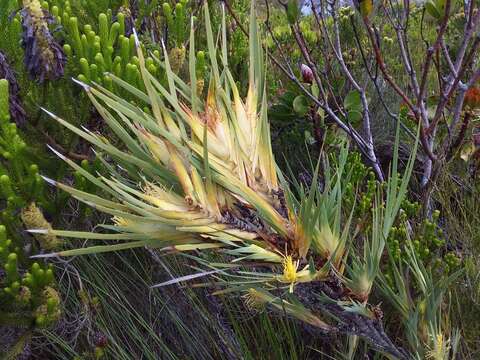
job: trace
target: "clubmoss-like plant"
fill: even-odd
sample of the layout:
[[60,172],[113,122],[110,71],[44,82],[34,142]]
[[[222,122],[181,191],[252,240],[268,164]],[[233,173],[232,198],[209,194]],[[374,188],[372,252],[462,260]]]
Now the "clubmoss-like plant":
[[7,231],[4,225],[0,225],[0,268],[4,273],[0,278],[0,303],[2,306],[0,312],[0,325],[20,326],[28,328],[34,326],[46,327],[52,325],[60,318],[61,313],[59,293],[55,290],[55,280],[52,266],[43,266],[36,262],[33,263],[28,271],[22,270],[22,263],[26,260],[21,258],[22,254],[18,248],[14,248],[12,240],[7,238]]
[[[432,268],[438,272],[448,274],[458,270],[461,261],[458,255],[453,251],[447,251],[445,246],[446,242],[444,236],[443,231],[438,224],[440,220],[440,210],[434,211],[431,218],[425,218],[418,222],[417,218],[420,211],[420,204],[416,202],[411,202],[405,199],[403,203],[394,227],[392,227],[390,234],[387,240],[388,247],[392,256],[395,261],[406,261],[408,256],[408,248],[410,243],[417,256],[421,261],[423,266]],[[393,284],[393,275],[390,268],[385,277]]]
[[[126,36],[126,24],[128,20],[125,14],[119,11],[114,17],[111,11],[98,14],[97,21],[91,24],[83,24],[84,18],[77,16],[69,1],[50,1],[45,4],[63,28],[65,41],[63,49],[69,59],[69,63],[74,73],[81,81],[89,84],[93,82],[100,84],[112,91],[116,90],[109,74],[113,74],[133,86],[140,87],[144,85],[140,80],[140,72],[138,66],[138,60],[135,55],[134,41],[133,36]],[[152,58],[147,58],[150,73],[156,74],[159,70]]]
[[[51,225],[46,221],[42,213],[33,202],[27,206],[28,202],[34,199],[43,199],[42,192],[43,187],[37,166],[28,162],[25,157],[25,144],[17,132],[15,124],[9,122],[9,82],[3,78],[0,82],[0,128],[2,135],[0,139],[0,150],[4,165],[0,169],[2,173],[0,177],[0,195],[4,203],[0,213],[4,225],[0,225],[0,325],[10,325],[30,327],[34,325],[43,326],[51,325],[59,318],[60,310],[60,303],[59,296],[54,288],[54,278],[52,266],[43,266],[38,263],[31,264],[30,269],[26,271],[29,266],[28,255],[23,253],[24,245],[21,234],[22,220],[28,228],[35,227],[47,228]],[[53,249],[59,246],[59,241],[57,236],[41,236],[36,238],[44,249]],[[17,216],[20,210],[21,216]]]
[[40,206],[49,208],[51,206],[44,195],[44,185],[39,173],[38,166],[29,159],[29,152],[26,144],[19,132],[15,123],[10,122],[9,107],[9,82],[4,79],[0,81],[0,155],[3,159],[3,163],[0,167],[0,197],[5,200],[5,205],[0,213],[3,222],[8,223],[17,222],[19,209],[25,207],[33,201],[37,201]]
[[[38,4],[30,3],[21,11],[14,12],[24,3],[9,0],[7,6],[8,11],[1,14],[0,22],[4,29],[0,38],[0,46],[8,59],[7,63],[10,67],[10,74],[15,76],[17,86],[13,85],[12,77],[0,72],[0,76],[8,79],[10,83],[11,118],[27,135],[30,147],[28,151],[35,162],[39,163],[47,169],[48,165],[43,156],[44,142],[52,143],[65,151],[72,151],[76,145],[76,139],[51,122],[45,121],[38,109],[39,105],[55,104],[57,111],[64,113],[76,113],[76,121],[82,123],[90,117],[86,108],[90,105],[76,88],[71,86],[70,80],[63,80],[72,76],[72,71],[71,61],[68,67],[64,61],[59,61],[59,66],[63,68],[63,73],[52,76],[57,66],[52,63],[58,60],[55,54],[63,41],[62,25],[56,20],[46,2],[40,2],[43,19],[30,12],[38,10]],[[18,45],[24,36],[29,36],[30,44],[25,48]],[[21,64],[27,62],[37,73],[34,79],[26,67]],[[71,102],[71,98],[76,98],[75,106]],[[19,107],[19,103],[24,110],[23,115]],[[29,122],[28,127],[26,122],[27,114]],[[45,79],[42,83],[41,76]]]
[[[97,29],[98,33],[94,31],[94,27],[88,24],[83,26],[83,31],[80,30],[77,17],[69,17],[67,27],[68,31],[69,45],[65,46],[66,52],[72,54],[80,71],[78,78],[82,81],[88,83],[95,82],[103,85],[113,91],[113,83],[108,73],[112,74],[123,79],[133,86],[141,87],[140,76],[140,72],[138,68],[138,59],[135,57],[133,36],[125,37],[125,16],[121,13],[117,13],[117,21],[113,21],[111,15],[101,13],[98,17]],[[158,69],[153,63],[153,59],[148,59],[149,68],[152,73],[156,73]]]
[[[189,44],[189,86],[174,74],[165,50],[165,61],[158,64],[166,69],[168,87],[164,87],[148,70],[141,44],[135,39],[138,62],[144,85],[137,90],[113,75],[113,81],[150,106],[147,112],[101,87],[80,83],[105,121],[124,144],[121,148],[85,129],[80,129],[47,111],[53,118],[109,155],[117,166],[109,166],[110,177],[94,175],[57,152],[60,157],[108,195],[104,197],[82,191],[50,179],[46,180],[81,201],[112,216],[113,224],[100,226],[108,231],[102,233],[45,229],[31,229],[31,233],[105,241],[114,243],[39,255],[35,257],[70,256],[137,248],[145,246],[183,254],[198,262],[199,271],[156,286],[163,286],[211,275],[217,294],[235,293],[247,297],[252,304],[263,304],[308,324],[322,332],[352,334],[365,338],[375,349],[405,360],[409,356],[385,335],[377,309],[368,303],[379,269],[385,243],[406,192],[414,155],[409,161],[402,181],[397,174],[397,156],[393,160],[391,177],[382,189],[376,188],[370,229],[361,234],[356,233],[351,214],[343,212],[344,182],[350,175],[345,170],[349,147],[343,143],[337,161],[326,165],[320,188],[317,165],[309,187],[291,178],[290,183],[276,165],[272,152],[265,86],[264,60],[253,5],[250,20],[249,85],[246,98],[242,99],[225,57],[222,66],[218,64],[215,38],[210,23],[208,5],[205,5],[206,30],[211,72],[206,99],[202,102],[197,93],[196,64],[194,30],[192,26]],[[223,25],[222,38],[222,55],[226,54],[226,31]],[[211,261],[205,254],[217,252],[221,257]],[[356,239],[363,242],[360,249],[355,248]],[[394,151],[398,155],[398,141]]]
[[174,45],[169,52],[169,55],[171,68],[174,73],[178,73],[184,64],[186,52],[184,44],[188,36],[188,27],[186,7],[187,7],[188,0],[181,0],[175,4],[173,9],[169,2],[164,2],[162,6],[164,16],[166,21],[169,41]]
[[196,63],[196,82],[197,80],[196,87],[196,92],[200,97],[203,93],[204,88],[205,84],[206,66],[205,58],[205,54],[202,50],[197,52]]
[[345,202],[349,208],[354,209],[354,216],[360,219],[370,220],[371,207],[375,205],[375,198],[378,186],[380,185],[375,178],[373,171],[362,162],[360,153],[356,152],[350,152],[347,161],[346,168],[347,172],[351,174],[348,180],[345,184]]

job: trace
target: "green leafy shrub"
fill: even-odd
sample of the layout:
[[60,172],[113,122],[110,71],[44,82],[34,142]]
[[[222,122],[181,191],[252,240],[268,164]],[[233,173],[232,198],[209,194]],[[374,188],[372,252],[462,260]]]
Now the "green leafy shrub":
[[[0,293],[0,325],[48,326],[57,321],[60,315],[60,297],[54,288],[55,282],[52,266],[43,266],[35,262],[29,265],[28,254],[23,252],[25,244],[22,235],[22,226],[40,228],[51,227],[33,201],[35,200],[42,204],[48,204],[45,198],[41,179],[38,173],[38,167],[29,161],[26,152],[26,146],[19,134],[14,123],[10,123],[8,90],[10,85],[4,78],[0,83],[0,142],[2,162],[0,181],[0,195],[5,204],[0,213],[4,225],[0,225]],[[36,238],[42,248],[50,250],[59,247],[60,241],[56,236],[40,235]],[[17,215],[21,210],[21,217]]]

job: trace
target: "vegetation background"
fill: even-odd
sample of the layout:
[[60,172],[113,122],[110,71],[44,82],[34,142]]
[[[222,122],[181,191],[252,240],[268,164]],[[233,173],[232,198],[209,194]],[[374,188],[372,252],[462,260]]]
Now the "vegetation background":
[[[248,95],[251,0],[220,1],[168,0],[3,0],[0,5],[0,77],[0,128],[0,358],[13,359],[219,359],[375,359],[396,357],[364,336],[321,332],[294,314],[255,304],[245,294],[217,295],[205,284],[193,281],[155,288],[151,286],[190,274],[198,268],[193,256],[171,255],[154,247],[70,257],[30,258],[35,255],[83,247],[87,244],[51,230],[93,231],[111,219],[44,181],[43,175],[86,192],[100,194],[81,169],[96,175],[118,170],[107,153],[92,149],[89,142],[52,119],[43,107],[78,128],[86,128],[106,143],[125,150],[123,140],[110,128],[76,80],[89,85],[97,84],[139,109],[146,107],[129,89],[146,90],[135,39],[135,30],[145,55],[145,67],[162,86],[169,87],[172,73],[190,86],[194,72],[196,93],[204,99],[212,83],[212,63],[226,61],[242,97]],[[394,218],[378,260],[378,270],[367,281],[367,300],[388,337],[414,359],[477,359],[480,355],[480,221],[479,217],[480,115],[480,4],[476,1],[430,0],[422,4],[399,1],[345,3],[334,1],[257,0],[256,15],[266,66],[265,84],[272,148],[278,166],[292,183],[320,195],[328,192],[328,169],[345,168],[339,210],[343,216],[340,226],[349,240],[348,251],[363,259],[367,235],[375,226],[371,216],[388,205],[378,199],[392,181],[409,181],[408,190]],[[210,10],[210,21],[221,55],[212,57],[205,28],[205,2]],[[59,159],[50,148],[78,164],[75,170]],[[212,252],[202,255],[205,261],[227,261]],[[195,49],[191,50],[190,25],[195,24]],[[358,278],[347,287],[353,292],[362,279]],[[347,268],[355,268],[354,260],[345,261]],[[25,231],[33,229],[49,229],[47,233]],[[418,152],[413,151],[418,138]]]

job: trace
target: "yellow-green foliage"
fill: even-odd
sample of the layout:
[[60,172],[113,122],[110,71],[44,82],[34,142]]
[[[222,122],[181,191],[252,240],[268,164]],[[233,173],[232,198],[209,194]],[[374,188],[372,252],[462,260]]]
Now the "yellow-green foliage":
[[183,46],[180,47],[176,47],[170,50],[169,55],[170,63],[172,70],[174,73],[178,73],[183,65],[185,60],[186,48]]
[[[27,148],[14,123],[10,123],[8,93],[8,82],[2,78],[0,82],[0,128],[2,132],[0,136],[0,154],[3,159],[3,165],[0,169],[0,196],[4,201],[5,205],[1,210],[0,214],[6,226],[0,224],[0,267],[5,275],[0,277],[0,327],[3,322],[27,324],[50,325],[59,318],[59,296],[53,288],[54,282],[53,267],[33,263],[28,271],[22,271],[28,267],[27,255],[23,253],[24,240],[22,236],[20,218],[25,222],[28,227],[41,228],[49,228],[50,226],[34,202],[27,206],[28,201],[36,197],[46,203],[42,193],[42,181],[38,173],[38,167],[27,160],[25,152]],[[38,235],[37,239],[45,248],[50,249],[60,242],[55,237]],[[25,206],[20,217],[17,212]]]
[[20,258],[21,250],[15,246],[11,239],[7,239],[7,232],[5,226],[0,225],[0,267],[5,271],[5,277],[0,280],[0,325],[2,325],[2,321],[6,319],[23,319],[22,322],[29,321],[38,325],[47,326],[55,322],[60,317],[60,298],[56,290],[52,287],[54,284],[53,266],[46,267],[36,263],[32,264],[29,271],[22,274],[20,270],[22,262]]
[[[137,87],[142,87],[138,65],[138,59],[135,57],[133,35],[126,36],[126,15],[118,11],[115,22],[111,11],[98,14],[96,23],[84,23],[85,19],[72,9],[69,1],[65,1],[61,4],[55,5],[56,1],[47,1],[46,5],[55,17],[58,23],[62,25],[65,31],[65,37],[66,43],[63,47],[75,74],[82,81],[86,83],[96,82],[111,90],[115,89],[110,73]],[[159,70],[153,59],[149,58],[149,70],[156,74]]]
[[189,26],[187,19],[186,13],[188,0],[180,0],[174,4],[173,10],[169,2],[164,2],[162,6],[163,14],[165,18],[168,29],[170,34],[170,38],[175,47],[181,47],[184,43],[187,38],[188,34],[187,30]]
[[8,110],[8,82],[5,80],[0,80],[0,156],[4,159],[3,163],[0,167],[0,197],[6,200],[6,206],[0,212],[3,221],[13,221],[18,219],[16,211],[27,205],[28,201],[36,199],[46,206],[47,202],[43,195],[43,182],[39,174],[38,166],[30,161],[27,146],[20,134],[15,123],[10,122],[10,118]]
[[42,229],[46,230],[46,234],[36,233],[34,235],[37,240],[42,248],[46,250],[51,250],[56,248],[62,243],[56,236],[51,234],[47,231],[52,229],[50,224],[44,217],[41,211],[33,201],[32,203],[22,209],[21,214],[21,219],[27,229]]
[[59,319],[61,315],[60,302],[60,297],[57,291],[53,288],[47,285],[42,292],[40,296],[41,300],[41,305],[38,306],[35,311],[35,322],[37,326],[47,326],[55,322]]
[[9,89],[9,85],[7,80],[5,79],[0,79],[0,118],[3,122],[4,120],[2,119],[9,119]]

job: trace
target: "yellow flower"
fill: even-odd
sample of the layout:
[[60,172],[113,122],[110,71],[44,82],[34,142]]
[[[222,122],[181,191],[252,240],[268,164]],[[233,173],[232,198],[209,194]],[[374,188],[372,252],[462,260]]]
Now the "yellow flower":
[[250,288],[244,296],[243,294],[244,301],[246,306],[251,310],[258,310],[262,309],[266,302],[266,300],[259,291],[253,288]]
[[283,258],[283,274],[276,276],[276,279],[281,282],[290,284],[289,292],[293,294],[293,288],[296,283],[312,281],[317,275],[315,271],[311,274],[308,263],[300,272],[298,269],[300,264],[300,260],[293,260],[292,256],[286,254]]
[[449,344],[448,346],[449,340],[445,340],[442,333],[440,333],[435,336],[432,336],[433,344],[432,349],[427,352],[426,357],[427,359],[438,360],[444,360],[448,358],[448,355],[450,348]]
[[299,264],[299,260],[293,261],[292,256],[289,255],[284,258],[283,265],[283,273],[282,280],[285,282],[290,283],[290,293],[292,293],[294,284],[297,281],[298,277],[297,272]]
[[112,219],[116,226],[120,226],[125,227],[129,226],[130,224],[129,220],[119,216],[113,216],[113,218]]

